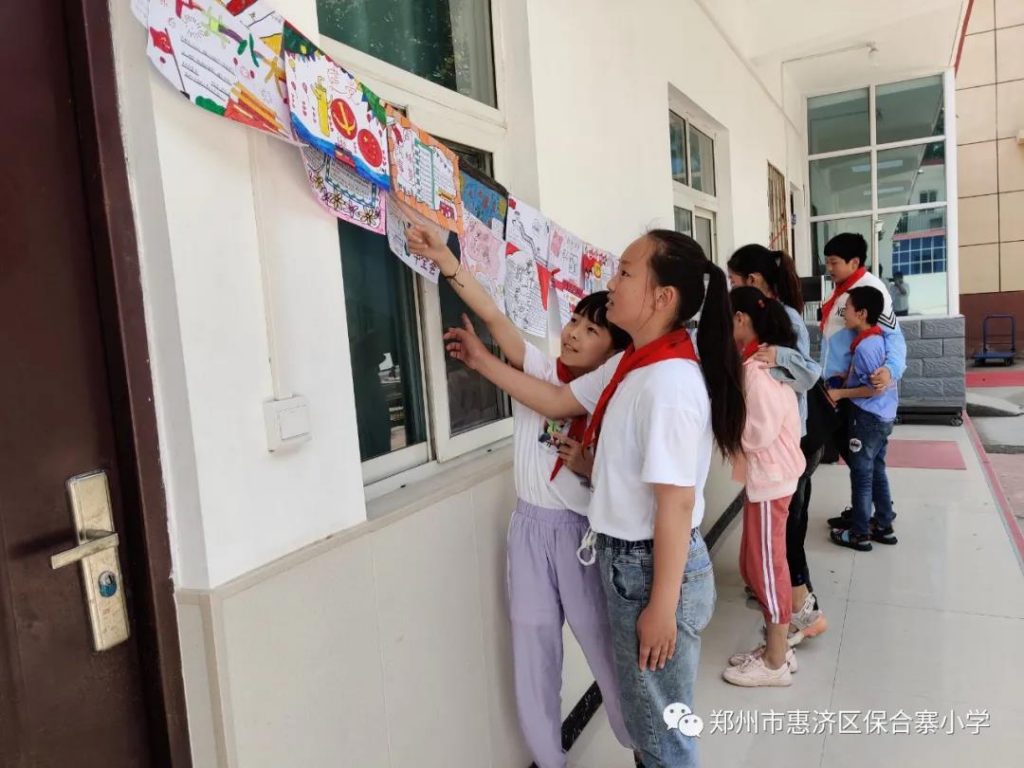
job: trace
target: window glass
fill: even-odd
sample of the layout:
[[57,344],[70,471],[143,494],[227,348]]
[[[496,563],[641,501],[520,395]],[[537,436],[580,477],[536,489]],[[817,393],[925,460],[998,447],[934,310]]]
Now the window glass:
[[869,99],[869,92],[867,88],[815,97],[808,99],[808,125],[809,151],[811,155],[866,146],[870,144]]
[[895,307],[899,312],[904,306],[909,314],[946,314],[948,307],[946,265],[946,208],[933,209],[880,215],[878,226],[878,255],[881,274],[893,298]]
[[688,235],[692,237],[693,233],[693,216],[692,212],[684,208],[676,206],[674,209],[674,222],[675,230],[681,233]]
[[876,90],[876,143],[881,144],[944,135],[944,100],[942,75],[931,77],[878,86]]
[[713,225],[713,219],[698,215],[694,217],[694,232],[693,237],[700,245],[705,254],[708,259],[714,261],[715,255]]
[[871,177],[870,154],[865,153],[810,161],[811,215],[815,216],[868,210],[872,208],[871,193]]
[[694,189],[714,196],[716,192],[714,156],[714,145],[711,137],[689,124],[690,186]]
[[877,152],[878,208],[900,207],[918,203],[946,201],[945,153],[944,142],[923,144]]
[[490,0],[317,0],[320,33],[426,79],[491,106],[496,106],[490,7]]
[[360,452],[363,461],[426,441],[426,430],[413,273],[391,254],[386,238],[345,222],[338,222]]
[[672,173],[673,180],[683,184],[688,184],[688,175],[687,171],[688,157],[686,142],[686,125],[684,119],[670,111],[670,142]]

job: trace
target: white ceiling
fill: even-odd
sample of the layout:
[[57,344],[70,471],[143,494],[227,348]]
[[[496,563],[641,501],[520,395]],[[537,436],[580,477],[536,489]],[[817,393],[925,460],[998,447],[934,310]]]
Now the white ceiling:
[[[785,71],[802,93],[812,95],[870,83],[937,71],[950,65],[957,37],[964,0],[698,0],[753,66],[763,72],[777,72],[784,61]],[[869,57],[867,43],[874,43],[878,53]],[[855,50],[841,51],[850,46],[859,46]]]

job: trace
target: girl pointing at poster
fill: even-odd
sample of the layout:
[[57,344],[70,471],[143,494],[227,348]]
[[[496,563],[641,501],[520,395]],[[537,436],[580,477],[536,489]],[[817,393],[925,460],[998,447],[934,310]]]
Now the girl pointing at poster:
[[[634,344],[593,372],[562,386],[528,376],[490,355],[468,327],[448,331],[448,352],[511,394],[518,401],[554,419],[593,414],[583,442],[597,444],[589,522],[596,534],[597,559],[610,617],[623,713],[633,741],[646,768],[697,766],[696,738],[664,726],[663,711],[673,703],[693,707],[693,687],[699,662],[700,634],[710,619],[715,599],[711,560],[699,530],[704,510],[704,490],[715,442],[726,455],[738,453],[745,417],[739,356],[732,338],[733,325],[725,275],[705,257],[699,245],[687,235],[656,229],[633,242],[623,253],[618,273],[609,284],[608,318],[632,336]],[[701,363],[684,325],[700,312],[697,336]]]
[[[631,745],[620,708],[609,623],[599,576],[576,559],[577,548],[588,529],[587,512],[591,497],[586,459],[575,449],[583,435],[586,419],[552,423],[537,411],[517,403],[513,411],[514,476],[518,501],[509,526],[507,568],[516,697],[521,730],[539,768],[563,768],[566,764],[561,737],[562,626],[568,620],[608,705],[606,709],[614,732],[624,746]],[[598,367],[630,342],[627,335],[606,320],[607,293],[597,292],[582,299],[562,333],[562,355],[552,359],[524,340],[515,326],[434,231],[412,226],[406,232],[410,252],[435,264],[457,294],[485,323],[511,365],[548,382],[567,382]]]

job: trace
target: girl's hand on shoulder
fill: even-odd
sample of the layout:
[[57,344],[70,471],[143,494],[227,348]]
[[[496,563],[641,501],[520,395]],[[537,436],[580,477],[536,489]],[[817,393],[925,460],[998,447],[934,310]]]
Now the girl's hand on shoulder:
[[754,359],[765,363],[770,367],[777,367],[777,346],[762,344],[753,356]]

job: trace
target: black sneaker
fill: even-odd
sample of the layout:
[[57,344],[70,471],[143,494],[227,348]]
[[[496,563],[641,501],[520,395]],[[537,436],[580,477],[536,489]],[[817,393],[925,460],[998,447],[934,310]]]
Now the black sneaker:
[[829,518],[827,522],[830,528],[836,530],[845,530],[852,527],[853,518],[852,507],[846,507],[839,516]]
[[869,535],[858,535],[847,529],[841,530],[832,530],[830,534],[830,538],[832,542],[840,546],[864,552],[873,550]]
[[899,542],[891,526],[885,529],[879,528],[872,522],[871,529],[870,538],[877,543],[888,545],[894,545]]

